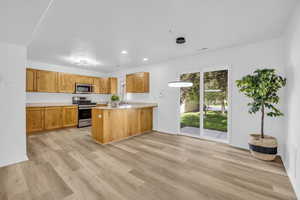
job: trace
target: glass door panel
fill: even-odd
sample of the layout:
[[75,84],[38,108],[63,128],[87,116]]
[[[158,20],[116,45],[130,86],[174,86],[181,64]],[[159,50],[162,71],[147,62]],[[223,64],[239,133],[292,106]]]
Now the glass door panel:
[[180,80],[183,81],[188,81],[193,83],[193,86],[191,87],[180,88],[180,133],[186,135],[194,136],[199,137],[200,135],[200,101],[200,72],[196,72],[198,73],[189,73],[183,74],[180,76]]
[[210,139],[215,140],[227,141],[228,135],[228,104],[228,70],[222,70],[216,71],[204,72],[203,78],[204,80],[204,95],[203,103],[204,101],[203,110],[203,124],[202,137]]

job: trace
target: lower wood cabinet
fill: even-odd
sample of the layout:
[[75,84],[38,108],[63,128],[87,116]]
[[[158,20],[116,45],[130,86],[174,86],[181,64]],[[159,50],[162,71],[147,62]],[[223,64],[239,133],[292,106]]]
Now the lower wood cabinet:
[[26,129],[28,134],[31,135],[37,132],[41,132],[42,131],[58,129],[68,127],[73,127],[77,126],[78,122],[78,107],[76,106],[55,106],[51,107],[30,107],[26,108]]
[[63,107],[62,110],[62,117],[63,127],[68,127],[77,126],[78,122],[78,108],[75,106],[66,106],[68,107]]
[[45,108],[45,130],[49,130],[61,128],[63,127],[62,118],[62,107],[49,107]]
[[92,108],[92,137],[98,142],[104,144],[116,141],[132,136],[147,132],[152,131],[152,122],[153,108],[147,108],[125,109],[108,109]]
[[27,133],[31,133],[40,131],[44,130],[44,108],[42,107],[36,107],[32,108],[27,108],[26,111],[26,127]]

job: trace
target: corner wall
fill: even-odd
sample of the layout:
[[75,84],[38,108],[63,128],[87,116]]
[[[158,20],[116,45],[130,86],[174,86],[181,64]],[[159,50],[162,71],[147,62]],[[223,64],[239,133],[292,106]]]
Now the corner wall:
[[0,44],[0,117],[0,127],[1,125],[0,134],[1,137],[0,142],[0,167],[22,161],[27,160],[26,149],[25,112],[25,78],[26,54],[26,47],[8,44]]
[[[138,101],[157,102],[159,107],[155,110],[154,119],[154,128],[158,131],[177,134],[179,131],[179,89],[173,88],[169,88],[167,82],[179,79],[180,73],[197,72],[205,70],[214,70],[219,67],[230,66],[230,82],[229,86],[231,90],[231,113],[232,117],[231,122],[232,125],[230,139],[229,143],[234,146],[244,148],[248,148],[248,135],[252,133],[257,133],[260,129],[260,117],[248,114],[248,109],[247,104],[250,99],[239,93],[234,81],[247,74],[252,73],[255,69],[265,67],[277,69],[280,74],[284,74],[284,67],[285,63],[284,56],[284,41],[281,37],[277,39],[269,40],[237,47],[229,48],[216,51],[208,52],[202,54],[146,66],[141,66],[134,68],[127,69],[111,74],[117,76],[120,81],[124,83],[126,74],[136,72],[150,72],[150,94],[127,94],[127,100],[132,101]],[[284,118],[279,118],[273,119],[268,117],[266,120],[266,125],[265,129],[267,134],[275,136],[279,142],[279,153],[282,155],[285,148],[284,145]],[[283,97],[281,103],[284,104]]]
[[287,30],[286,40],[287,48],[286,60],[287,64],[286,69],[287,78],[286,103],[286,121],[285,125],[286,129],[284,133],[282,133],[286,135],[286,153],[284,157],[284,163],[298,198],[300,198],[300,122],[299,124],[300,118],[300,2],[295,9],[295,11],[292,19]]

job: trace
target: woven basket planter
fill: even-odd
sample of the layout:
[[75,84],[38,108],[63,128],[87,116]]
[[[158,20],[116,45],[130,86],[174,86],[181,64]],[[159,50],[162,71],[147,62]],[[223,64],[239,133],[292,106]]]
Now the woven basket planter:
[[271,161],[274,160],[277,154],[277,149],[278,145],[277,141],[275,137],[265,135],[264,138],[261,138],[260,134],[250,134],[249,147],[252,155],[257,158],[263,160],[267,161]]

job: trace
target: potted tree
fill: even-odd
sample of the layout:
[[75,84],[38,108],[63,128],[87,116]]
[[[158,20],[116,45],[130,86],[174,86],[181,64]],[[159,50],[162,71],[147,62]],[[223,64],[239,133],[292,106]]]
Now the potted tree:
[[236,81],[237,86],[242,93],[253,100],[248,104],[249,108],[249,114],[254,114],[261,111],[261,127],[260,134],[251,134],[250,136],[249,147],[252,155],[257,158],[262,160],[266,160],[270,161],[275,159],[277,152],[277,142],[276,138],[271,136],[265,135],[264,130],[264,123],[265,115],[272,117],[276,117],[281,116],[284,114],[274,106],[279,103],[279,99],[278,92],[280,88],[284,87],[286,84],[286,79],[276,74],[275,69],[260,69],[262,70],[257,70],[252,74],[245,76],[240,80]]

